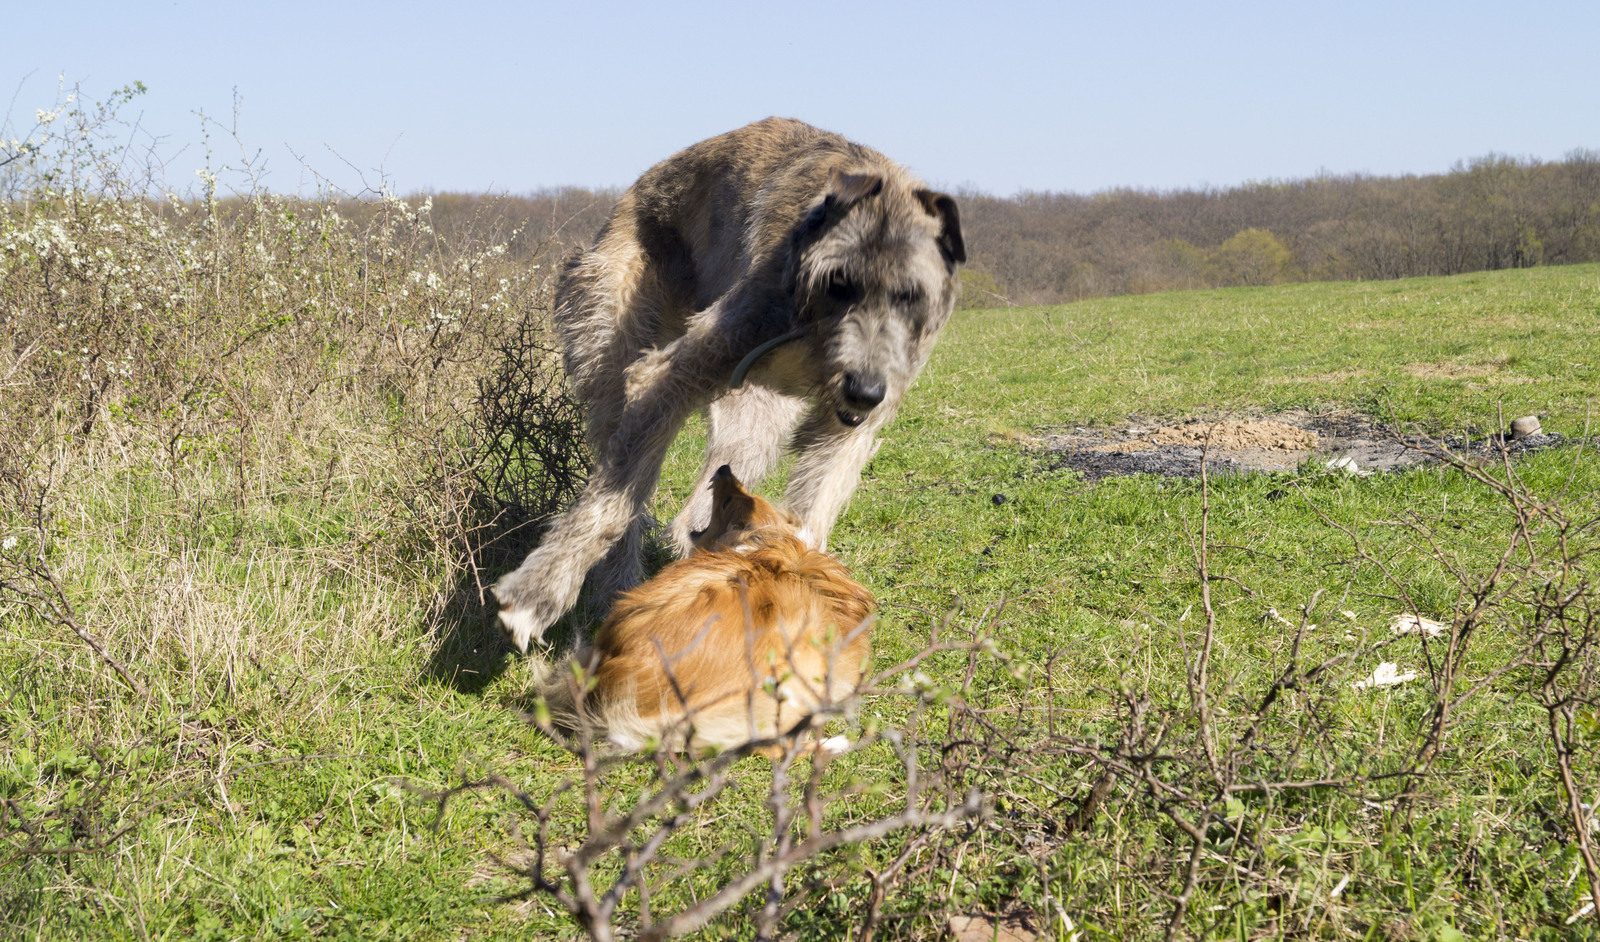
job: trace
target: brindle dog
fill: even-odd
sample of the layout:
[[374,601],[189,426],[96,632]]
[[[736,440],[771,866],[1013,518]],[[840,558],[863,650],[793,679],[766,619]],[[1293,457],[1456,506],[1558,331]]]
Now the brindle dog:
[[788,448],[796,455],[784,504],[800,518],[804,540],[821,550],[908,386],[923,366],[955,303],[965,251],[956,204],[877,152],[795,120],[771,118],[689,147],[649,170],[622,196],[593,247],[570,259],[557,290],[555,318],[571,387],[587,409],[587,439],[596,462],[585,489],[521,565],[494,585],[503,626],[522,652],[576,601],[585,575],[596,566],[595,597],[603,604],[640,582],[642,528],[666,451],[691,411],[707,408],[710,434],[703,474],[669,531],[681,555],[690,552],[693,533],[710,521],[710,477],[723,464],[753,487]]

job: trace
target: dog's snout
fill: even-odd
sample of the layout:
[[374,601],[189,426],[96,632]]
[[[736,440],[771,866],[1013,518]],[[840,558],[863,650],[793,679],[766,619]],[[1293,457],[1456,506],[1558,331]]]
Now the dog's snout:
[[844,377],[843,391],[848,405],[863,412],[872,410],[884,400],[886,393],[885,381],[878,376],[849,373]]

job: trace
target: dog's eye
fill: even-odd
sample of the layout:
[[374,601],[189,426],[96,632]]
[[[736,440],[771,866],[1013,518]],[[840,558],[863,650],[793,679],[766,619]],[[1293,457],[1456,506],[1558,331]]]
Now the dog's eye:
[[922,298],[922,293],[920,289],[916,288],[896,291],[892,296],[893,303],[898,306],[912,306],[920,302]]
[[860,287],[853,282],[844,273],[836,271],[830,275],[826,289],[828,296],[837,303],[844,304],[849,304],[860,300],[862,293]]

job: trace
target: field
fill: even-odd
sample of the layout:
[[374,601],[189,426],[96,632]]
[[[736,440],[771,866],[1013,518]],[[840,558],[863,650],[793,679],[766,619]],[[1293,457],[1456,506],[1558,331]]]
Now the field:
[[[785,852],[795,855],[777,882],[762,876],[694,931],[699,937],[930,938],[1002,927],[1052,938],[1600,938],[1590,807],[1600,804],[1600,641],[1593,571],[1600,470],[1589,424],[1600,376],[1600,266],[1578,266],[1372,283],[1325,283],[1122,297],[1047,308],[959,311],[865,476],[831,547],[880,598],[875,666],[889,672],[859,706],[856,748],[831,763],[763,760],[606,762],[558,745],[532,722],[537,661],[513,658],[482,611],[478,593],[532,537],[492,511],[547,512],[483,483],[508,426],[485,419],[512,323],[532,331],[530,392],[555,441],[570,418],[536,340],[548,284],[487,252],[438,246],[415,208],[394,200],[394,217],[356,233],[328,209],[277,204],[187,237],[200,255],[167,286],[170,320],[146,312],[117,335],[128,301],[105,302],[82,373],[28,358],[34,324],[64,362],[77,345],[46,322],[100,305],[118,273],[85,274],[56,296],[49,253],[8,243],[0,394],[9,397],[0,564],[0,936],[21,939],[389,939],[565,938],[663,927]],[[1363,478],[1309,464],[1291,472],[1189,479],[1132,476],[1087,483],[1036,446],[1051,429],[1268,413],[1357,411],[1399,429],[1480,438],[1535,412],[1567,444],[1508,460],[1472,457]],[[694,472],[700,442],[692,431],[674,448],[656,514],[670,516]],[[1395,686],[1356,688],[1385,661],[1417,676]],[[1402,612],[1438,620],[1438,637],[1390,632]],[[619,889],[598,926],[595,905],[627,873],[649,890]],[[565,494],[555,447],[538,494]],[[86,379],[107,362],[130,364],[114,383]],[[601,831],[665,795],[611,835]]]

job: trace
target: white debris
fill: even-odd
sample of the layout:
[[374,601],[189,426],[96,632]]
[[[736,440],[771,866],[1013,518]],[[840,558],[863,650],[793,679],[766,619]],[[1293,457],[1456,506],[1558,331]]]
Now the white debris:
[[1349,884],[1351,877],[1347,872],[1342,878],[1330,894],[1330,899],[1337,899]]
[[1368,679],[1352,683],[1354,689],[1368,689],[1396,685],[1414,680],[1420,675],[1414,670],[1401,671],[1395,662],[1382,662]]
[[[1297,630],[1299,626],[1285,618],[1274,608],[1269,608],[1266,613],[1268,618],[1277,622],[1289,628]],[[1313,623],[1306,624],[1306,631],[1315,630],[1318,626]]]
[[1392,617],[1390,624],[1391,631],[1397,635],[1418,634],[1431,639],[1448,633],[1451,626],[1417,614],[1411,613],[1403,613]]
[[1329,460],[1324,464],[1327,469],[1333,471],[1342,471],[1351,475],[1359,475],[1363,472],[1355,458],[1350,455],[1343,455]]

